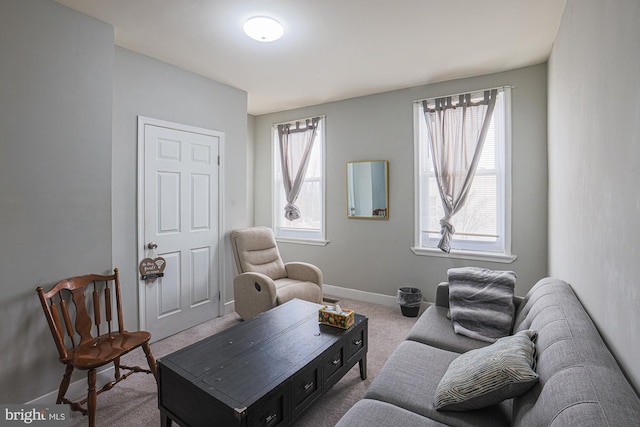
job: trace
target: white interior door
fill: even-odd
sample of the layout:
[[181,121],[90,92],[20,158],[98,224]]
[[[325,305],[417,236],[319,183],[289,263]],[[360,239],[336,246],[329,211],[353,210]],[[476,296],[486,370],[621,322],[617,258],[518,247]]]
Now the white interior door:
[[143,177],[140,212],[143,230],[140,259],[162,257],[166,260],[165,274],[154,282],[141,281],[141,305],[144,311],[144,319],[141,315],[141,327],[150,332],[154,342],[220,315],[220,252],[219,209],[219,155],[222,133],[140,118],[139,123],[144,153],[139,153],[144,160],[139,176]]

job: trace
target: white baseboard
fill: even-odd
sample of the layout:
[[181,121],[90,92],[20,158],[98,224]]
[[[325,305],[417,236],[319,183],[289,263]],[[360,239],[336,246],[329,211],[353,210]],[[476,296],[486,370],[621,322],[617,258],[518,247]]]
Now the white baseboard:
[[[327,295],[334,296],[340,298],[347,298],[372,303],[389,306],[398,307],[396,296],[392,296],[364,291],[324,284],[323,285],[323,293]],[[426,301],[423,301],[422,308],[425,308],[431,304]]]
[[232,313],[235,312],[235,300],[230,301],[232,302],[228,302],[224,303],[224,311],[222,315],[227,315]]
[[390,306],[397,306],[396,297],[387,295],[363,291],[326,284],[323,284],[323,294],[340,298],[347,298],[372,303]]

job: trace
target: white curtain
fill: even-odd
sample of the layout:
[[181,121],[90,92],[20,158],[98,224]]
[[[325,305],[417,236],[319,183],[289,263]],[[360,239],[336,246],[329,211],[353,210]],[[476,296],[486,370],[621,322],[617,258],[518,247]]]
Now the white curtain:
[[[299,122],[288,124],[281,124],[277,126],[278,130],[281,166],[285,195],[287,202],[284,215],[288,220],[292,221],[301,217],[300,210],[295,204],[303,184],[318,126],[320,121],[320,117],[308,119],[302,124]],[[298,156],[294,155],[297,151],[302,153]]]
[[470,93],[452,97],[437,98],[423,101],[423,109],[428,131],[429,144],[438,188],[444,211],[444,217],[440,219],[441,237],[438,246],[443,252],[450,252],[452,236],[455,232],[451,219],[464,205],[474,178],[497,97],[497,89],[484,91],[479,99]]

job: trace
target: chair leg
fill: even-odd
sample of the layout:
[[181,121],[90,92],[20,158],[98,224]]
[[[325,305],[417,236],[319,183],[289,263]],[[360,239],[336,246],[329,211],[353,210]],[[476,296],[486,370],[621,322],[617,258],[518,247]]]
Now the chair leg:
[[89,427],[95,427],[95,420],[97,400],[96,381],[96,377],[97,377],[95,368],[88,371],[88,391],[87,406],[89,423]]
[[62,380],[60,385],[56,403],[59,404],[63,403],[63,399],[65,396],[69,386],[72,373],[74,369],[74,365],[68,364],[67,363],[65,373]]
[[142,346],[144,352],[146,356],[149,367],[153,374],[156,381],[157,383],[158,379],[157,374],[157,369],[156,362],[151,352],[151,351],[150,347],[148,343],[144,343]]
[[115,359],[114,360],[113,364],[114,362],[115,379],[117,382],[120,378],[120,359],[119,357]]

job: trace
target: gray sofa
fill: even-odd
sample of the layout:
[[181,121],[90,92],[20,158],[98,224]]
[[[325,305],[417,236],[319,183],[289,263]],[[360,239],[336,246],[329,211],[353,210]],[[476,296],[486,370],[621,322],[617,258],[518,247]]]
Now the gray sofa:
[[436,410],[433,402],[436,388],[451,362],[462,353],[490,344],[455,334],[447,316],[448,306],[448,285],[444,283],[438,286],[435,304],[429,307],[417,321],[405,340],[394,352],[373,381],[362,400],[356,403],[340,420],[336,427],[353,427],[390,426],[401,427],[450,425],[455,426],[622,426],[640,425],[640,400],[624,376],[614,358],[605,345],[593,323],[569,285],[561,280],[547,278],[539,281],[524,298],[517,298],[513,332],[529,329],[538,331],[536,346],[536,371],[540,379],[534,386],[522,395],[485,408],[459,412]]

